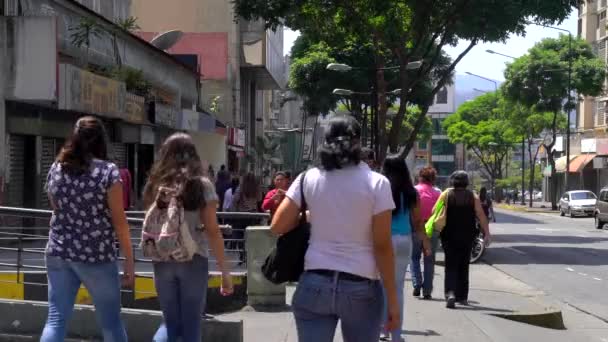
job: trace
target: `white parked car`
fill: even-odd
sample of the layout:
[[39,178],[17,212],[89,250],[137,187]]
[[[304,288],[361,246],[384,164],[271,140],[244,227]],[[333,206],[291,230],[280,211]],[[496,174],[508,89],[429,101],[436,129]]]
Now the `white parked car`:
[[563,194],[560,200],[560,204],[559,208],[561,216],[567,215],[571,217],[579,215],[589,216],[593,216],[594,214],[597,198],[593,192],[581,190],[582,191],[570,191]]

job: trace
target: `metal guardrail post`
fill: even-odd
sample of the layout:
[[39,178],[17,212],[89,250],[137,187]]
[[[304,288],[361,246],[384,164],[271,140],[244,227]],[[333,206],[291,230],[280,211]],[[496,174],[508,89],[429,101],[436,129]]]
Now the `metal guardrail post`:
[[23,249],[22,242],[22,237],[23,236],[19,235],[18,240],[17,260],[17,277],[16,282],[19,283],[20,283],[21,266],[22,262],[22,247]]

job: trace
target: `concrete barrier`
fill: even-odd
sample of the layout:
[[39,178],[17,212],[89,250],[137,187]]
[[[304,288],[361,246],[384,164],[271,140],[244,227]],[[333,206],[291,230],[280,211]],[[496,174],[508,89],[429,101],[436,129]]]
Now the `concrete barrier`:
[[286,284],[276,285],[266,280],[261,271],[261,268],[268,254],[276,244],[276,238],[271,232],[269,226],[256,226],[247,228],[245,236],[247,249],[247,304],[251,306],[285,306]]
[[[48,297],[46,272],[12,272],[0,272],[0,299],[26,300],[37,301],[47,301]],[[235,291],[233,295],[228,297],[220,295],[221,276],[220,272],[210,272],[208,284],[206,312],[212,314],[228,312],[238,310],[245,306],[247,302],[247,277],[245,272],[236,272],[232,274]],[[153,279],[151,276],[136,276],[134,291],[127,290],[122,292],[122,304],[124,308],[152,310],[160,310]],[[92,305],[92,299],[85,288],[81,288],[77,295],[76,304]]]
[[[43,302],[0,300],[0,334],[11,335],[38,335],[42,332],[47,316],[48,304]],[[130,341],[151,341],[162,320],[162,313],[153,311],[128,309],[122,309],[122,317]],[[93,306],[77,305],[71,320],[68,324],[68,337],[73,338],[80,338],[90,340],[101,340],[100,330],[97,324]],[[203,341],[243,342],[243,321],[211,320],[203,320]]]

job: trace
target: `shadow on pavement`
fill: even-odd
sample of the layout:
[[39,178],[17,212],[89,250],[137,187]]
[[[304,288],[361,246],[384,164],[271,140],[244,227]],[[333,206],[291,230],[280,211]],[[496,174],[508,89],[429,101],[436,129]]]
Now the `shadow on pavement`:
[[503,309],[484,306],[478,305],[473,305],[469,303],[471,305],[467,306],[458,306],[457,304],[457,309],[459,310],[474,311],[484,311],[496,313],[512,313],[515,311],[508,309]]
[[496,223],[503,224],[542,224],[545,222],[538,220],[532,219],[528,217],[523,217],[522,214],[514,213],[507,213],[503,211],[499,212],[497,211],[495,212],[496,218]]
[[570,236],[548,235],[517,234],[505,234],[501,233],[492,235],[492,241],[495,243],[523,243],[546,244],[583,244],[603,242],[608,242],[608,238],[598,237],[588,237]]
[[608,250],[595,248],[555,246],[520,245],[511,247],[500,247],[492,246],[484,256],[484,262],[493,265],[572,265],[601,266],[608,265]]
[[410,330],[404,330],[406,331],[402,331],[402,334],[414,336],[441,336],[440,334],[433,330],[420,331]]

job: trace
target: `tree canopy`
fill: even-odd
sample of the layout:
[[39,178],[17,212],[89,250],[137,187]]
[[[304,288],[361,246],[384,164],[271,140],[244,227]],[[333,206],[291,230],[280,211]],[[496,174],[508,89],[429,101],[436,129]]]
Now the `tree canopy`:
[[[591,45],[582,39],[561,34],[559,38],[546,38],[529,49],[528,53],[507,66],[505,73],[505,82],[502,87],[505,97],[512,102],[519,103],[535,112],[551,112],[550,134],[543,141],[543,145],[546,151],[553,151],[559,131],[571,129],[561,123],[568,118],[563,113],[567,113],[574,108],[574,103],[571,98],[573,91],[580,96],[597,96],[602,92],[606,75],[605,64],[593,52]],[[557,186],[557,181],[554,156],[552,152],[547,154],[551,169],[552,192],[550,196],[553,209],[557,209],[557,195],[554,190]],[[533,118],[538,123],[547,119],[545,116]],[[530,126],[535,121],[529,121]]]
[[502,168],[508,153],[512,148],[518,133],[511,127],[504,107],[499,106],[500,92],[491,92],[478,97],[461,105],[456,113],[449,116],[443,123],[449,139],[453,143],[461,143],[472,152],[482,165],[487,177],[493,182],[497,179],[502,178]]
[[[384,124],[379,127],[380,151],[389,147],[393,151],[400,145],[399,138],[402,125],[396,124],[403,121],[415,89],[428,80],[433,81],[425,85],[431,89],[420,114],[414,121],[412,134],[405,143],[404,156],[416,140],[416,134],[425,121],[426,109],[437,92],[452,79],[453,71],[462,58],[479,42],[505,41],[512,34],[524,35],[527,23],[555,24],[563,21],[579,3],[579,0],[506,0],[498,2],[483,0],[335,0],[234,0],[237,15],[248,20],[262,19],[267,27],[274,28],[284,25],[308,35],[315,42],[325,41],[328,45],[339,47],[345,42],[356,42],[370,44],[375,54],[375,68],[381,70],[392,58],[398,62],[401,94],[399,112],[392,118],[393,123],[389,132],[384,132]],[[379,117],[381,121],[386,120],[386,112],[384,72],[380,71],[376,73],[380,101]],[[468,45],[454,60],[449,60],[443,51],[444,47],[455,44],[460,40],[468,40]],[[422,59],[424,65],[413,73],[407,69],[408,63]]]

